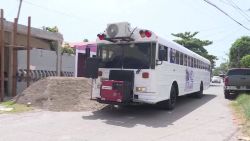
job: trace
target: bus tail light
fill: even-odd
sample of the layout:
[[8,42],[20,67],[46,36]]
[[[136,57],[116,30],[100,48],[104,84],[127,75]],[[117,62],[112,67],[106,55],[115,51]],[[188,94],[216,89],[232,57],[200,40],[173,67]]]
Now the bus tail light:
[[102,71],[98,71],[98,76],[102,76]]
[[227,75],[224,79],[224,83],[226,87],[229,83],[229,79]]
[[143,72],[142,74],[142,78],[149,78],[149,73],[147,72]]
[[97,35],[100,40],[104,40],[106,36],[105,34],[99,34]]
[[152,33],[150,31],[146,30],[145,33],[146,37],[149,37],[147,38],[151,37]]
[[152,36],[152,32],[151,32],[148,30],[140,30],[139,33],[142,38],[146,37],[150,38]]

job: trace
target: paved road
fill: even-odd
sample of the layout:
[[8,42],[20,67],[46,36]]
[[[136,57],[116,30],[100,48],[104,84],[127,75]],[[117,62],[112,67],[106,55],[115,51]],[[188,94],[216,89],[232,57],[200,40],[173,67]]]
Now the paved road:
[[201,99],[196,99],[185,97],[180,97],[176,109],[173,111],[169,111],[159,110],[155,108],[142,106],[140,107],[113,109],[108,108],[94,112],[55,112],[43,111],[13,115],[0,115],[0,141],[50,141],[96,141],[100,140],[105,141],[173,141],[220,141],[235,140],[232,137],[237,130],[236,126],[233,122],[231,112],[228,106],[228,101],[223,98],[222,87],[220,86],[214,86],[205,91],[205,96]]

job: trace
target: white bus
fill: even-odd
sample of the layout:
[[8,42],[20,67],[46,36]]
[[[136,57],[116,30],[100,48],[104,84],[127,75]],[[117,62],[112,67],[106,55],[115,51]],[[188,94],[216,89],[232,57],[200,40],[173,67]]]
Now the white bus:
[[[177,97],[188,94],[192,94],[199,98],[203,97],[203,90],[208,88],[210,83],[210,61],[172,41],[161,38],[151,31],[137,28],[132,29],[129,23],[125,22],[119,23],[109,24],[104,33],[98,34],[97,46],[98,70],[98,74],[93,81],[92,94],[92,98],[101,103],[116,104],[131,104],[138,103],[157,104],[161,107],[167,109],[173,109],[176,103]],[[95,71],[89,69],[90,73]]]

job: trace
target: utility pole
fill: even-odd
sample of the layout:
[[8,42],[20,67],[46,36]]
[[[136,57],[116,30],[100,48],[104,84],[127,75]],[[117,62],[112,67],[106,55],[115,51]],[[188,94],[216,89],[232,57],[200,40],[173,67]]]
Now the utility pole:
[[31,26],[31,17],[28,17],[28,24],[27,39],[27,87],[29,87],[30,83],[30,36],[31,28],[30,30]]
[[8,92],[11,96],[15,96],[16,94],[16,65],[17,67],[16,60],[16,50],[15,50],[17,35],[17,30],[18,22],[21,10],[21,8],[23,0],[20,0],[18,9],[17,16],[14,20],[13,26],[12,37],[12,46],[9,47],[9,65],[10,63],[9,67],[8,80],[9,84],[8,88]]
[[20,0],[18,11],[17,15],[17,19],[19,19],[21,9],[22,3],[23,0]]
[[0,29],[1,27],[0,38],[0,70],[1,68],[0,73],[0,102],[3,101],[5,93],[4,84],[4,77],[5,79],[4,72],[4,63],[5,65],[4,58],[4,12],[2,8],[1,10],[1,15],[0,19],[1,25]]

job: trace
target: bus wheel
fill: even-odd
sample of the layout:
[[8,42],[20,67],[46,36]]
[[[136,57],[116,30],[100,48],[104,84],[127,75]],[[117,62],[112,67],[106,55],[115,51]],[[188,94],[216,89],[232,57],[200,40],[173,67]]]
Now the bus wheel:
[[196,92],[195,95],[196,98],[202,98],[203,96],[203,84],[201,82],[200,87],[200,91]]
[[171,110],[174,109],[175,105],[176,105],[177,97],[177,91],[175,86],[172,86],[171,89],[170,95],[170,99],[168,101],[167,109]]
[[175,106],[177,99],[177,91],[174,85],[171,87],[170,96],[171,97],[167,100],[163,101],[159,103],[158,102],[158,106],[162,109],[169,110],[173,110]]

